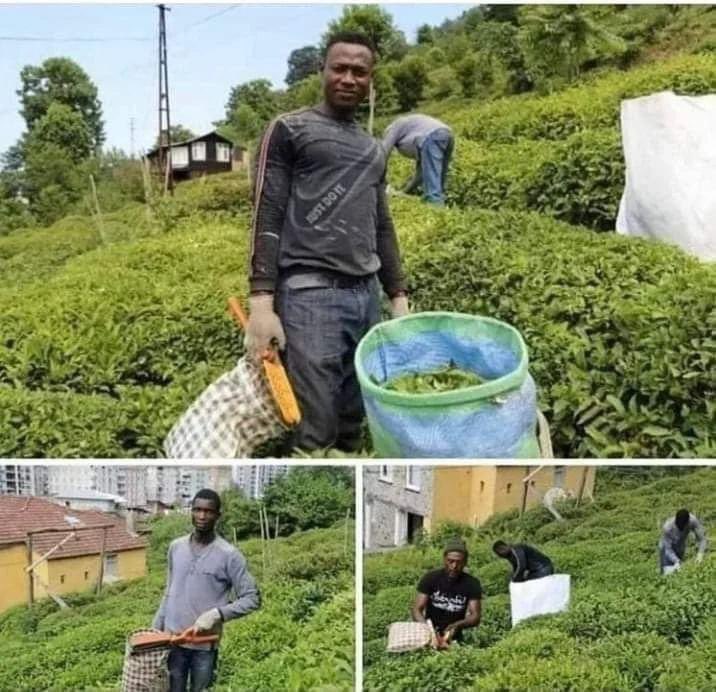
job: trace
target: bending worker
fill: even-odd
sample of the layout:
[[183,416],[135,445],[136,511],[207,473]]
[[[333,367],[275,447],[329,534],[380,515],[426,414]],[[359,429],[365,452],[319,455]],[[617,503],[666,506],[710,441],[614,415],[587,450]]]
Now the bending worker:
[[274,343],[285,350],[285,363],[303,418],[288,445],[308,450],[333,447],[352,452],[360,448],[363,405],[353,359],[359,341],[380,318],[380,287],[389,296],[392,317],[407,315],[406,281],[402,270],[396,234],[386,201],[385,184],[386,159],[381,145],[355,121],[356,111],[368,93],[375,62],[375,50],[365,35],[341,32],[328,39],[322,71],[323,101],[318,106],[279,116],[270,123],[260,142],[255,183],[250,259],[250,312],[246,344],[248,356],[257,359]]
[[454,140],[452,132],[446,124],[430,116],[419,114],[410,114],[396,119],[388,126],[383,136],[383,146],[388,157],[395,146],[401,154],[416,161],[416,168],[413,177],[406,185],[402,191],[408,194],[416,193],[421,186],[424,200],[432,204],[444,205],[446,177],[454,146]]
[[698,542],[698,552],[695,561],[702,562],[707,546],[707,540],[704,526],[697,518],[686,509],[681,509],[676,512],[675,516],[669,519],[664,523],[659,544],[660,573],[664,574],[667,567],[680,568],[685,556],[688,535],[691,531]]
[[509,561],[513,569],[511,582],[522,582],[549,576],[555,573],[551,559],[528,544],[517,544],[511,545],[501,541],[496,541],[493,546],[493,551],[500,557]]
[[464,629],[478,626],[481,618],[481,606],[482,590],[479,580],[473,576],[464,572],[468,556],[468,552],[465,543],[459,539],[453,539],[446,544],[443,555],[443,568],[429,572],[422,577],[417,588],[418,592],[412,608],[412,619],[417,622],[426,622],[430,620],[436,632],[439,648],[447,648],[452,641],[461,641]]

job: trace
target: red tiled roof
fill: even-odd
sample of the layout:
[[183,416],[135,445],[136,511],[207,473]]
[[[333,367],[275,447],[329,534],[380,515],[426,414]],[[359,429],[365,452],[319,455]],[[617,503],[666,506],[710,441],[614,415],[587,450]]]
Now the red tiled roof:
[[[33,552],[43,554],[52,548],[70,533],[73,525],[79,528],[112,524],[107,530],[105,552],[116,552],[146,547],[146,541],[128,532],[123,521],[115,516],[94,510],[76,510],[67,508],[42,498],[12,495],[0,495],[0,545],[26,542],[28,531],[53,528],[69,529],[67,531],[33,534]],[[100,553],[103,529],[78,531],[48,559],[57,559],[81,555]],[[65,517],[72,517],[78,521],[71,524],[66,521]]]

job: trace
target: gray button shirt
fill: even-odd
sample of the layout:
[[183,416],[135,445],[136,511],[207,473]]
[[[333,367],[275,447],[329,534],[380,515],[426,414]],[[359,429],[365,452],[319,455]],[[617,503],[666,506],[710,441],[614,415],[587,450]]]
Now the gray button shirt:
[[[174,540],[169,546],[167,566],[167,584],[162,601],[153,621],[154,628],[175,633],[181,632],[192,626],[200,614],[217,607],[225,621],[244,616],[260,606],[260,594],[254,579],[248,570],[246,560],[237,548],[217,535],[207,547],[192,543],[189,535]],[[221,621],[211,632],[221,634],[222,626]],[[196,645],[188,648],[209,648],[209,645]]]
[[667,557],[672,564],[681,561],[685,553],[687,539],[690,532],[693,532],[695,537],[698,542],[698,552],[703,555],[707,548],[707,542],[704,525],[692,514],[690,514],[688,524],[682,532],[675,524],[675,516],[664,523],[661,538],[659,542],[659,548],[664,550]]
[[449,127],[441,121],[433,117],[421,114],[411,114],[398,118],[392,122],[384,132],[382,143],[388,157],[393,147],[397,147],[398,151],[409,158],[418,159],[420,147],[427,136],[438,130],[445,130],[450,131]]

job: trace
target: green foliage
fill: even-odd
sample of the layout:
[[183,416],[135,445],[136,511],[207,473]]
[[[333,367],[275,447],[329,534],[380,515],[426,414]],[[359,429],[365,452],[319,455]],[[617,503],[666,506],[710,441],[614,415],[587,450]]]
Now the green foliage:
[[608,234],[598,235],[554,222],[536,214],[420,210],[418,217],[414,201],[401,199],[394,202],[415,310],[446,310],[493,316],[512,324],[524,335],[530,355],[530,369],[538,384],[539,406],[546,412],[557,456],[643,456],[647,457],[708,456],[713,447],[713,336],[716,275],[713,269],[668,246]]
[[[150,215],[139,205],[105,217],[105,243],[93,221],[74,217],[46,230],[18,232],[0,239],[0,334],[0,452],[6,456],[156,456],[171,425],[194,398],[241,354],[240,338],[224,310],[226,296],[245,291],[246,234],[236,231],[248,227],[248,183],[241,175],[228,174],[179,185],[174,198],[159,202]],[[416,309],[446,309],[493,316],[515,325],[526,339],[541,406],[547,415],[558,456],[692,457],[713,455],[713,336],[714,271],[668,246],[607,234],[597,235],[535,214],[427,209],[414,199],[395,199],[392,204]],[[527,168],[540,158],[527,147],[523,159]]]
[[[191,130],[180,124],[173,124],[170,128],[171,143],[176,143],[192,139],[196,136]],[[160,143],[158,136],[154,143],[153,147],[157,149]]]
[[392,73],[393,82],[397,97],[398,105],[402,111],[410,110],[417,104],[422,97],[423,91],[428,82],[428,71],[425,62],[417,57],[411,56],[406,58],[393,68]]
[[[246,617],[226,624],[222,638],[215,688],[220,691],[247,689],[267,691],[290,690],[301,692],[314,689],[353,690],[354,647],[352,543],[344,557],[344,527],[316,530],[270,541],[264,546],[256,539],[239,544],[262,591],[262,608]],[[167,544],[174,538],[187,532],[187,515],[174,514],[152,522],[147,577],[106,587],[99,598],[89,592],[66,597],[72,608],[60,611],[51,600],[42,601],[29,610],[23,605],[0,614],[0,642],[7,654],[0,661],[0,686],[24,692],[37,690],[118,689],[121,677],[125,638],[132,630],[149,626],[164,590]],[[285,567],[318,544],[335,557],[336,568],[311,580],[291,576]]]
[[96,87],[82,68],[69,58],[48,58],[39,66],[25,66],[22,70],[20,76],[22,84],[21,88],[17,93],[21,101],[21,115],[25,120],[28,132],[32,131],[36,124],[46,115],[53,104],[60,104],[69,108],[81,117],[90,134],[92,149],[97,149],[104,140],[104,133],[101,108]]
[[367,36],[372,42],[381,58],[388,60],[399,60],[408,52],[404,34],[396,28],[392,16],[388,11],[377,5],[365,4],[366,5],[355,4],[344,6],[342,15],[329,23],[328,28],[322,39],[322,47],[325,47],[329,38],[332,34],[344,31],[358,32]]
[[319,49],[315,46],[310,45],[292,50],[287,60],[288,66],[288,72],[285,81],[287,85],[291,86],[309,77],[313,76],[318,72],[321,62],[321,57]]
[[527,96],[499,99],[486,104],[440,114],[463,135],[471,139],[491,143],[515,142],[521,138],[560,140],[580,130],[618,126],[621,100],[644,95],[657,91],[669,89],[681,94],[698,95],[712,92],[716,87],[716,55],[703,55],[679,56],[624,72],[617,71],[548,96]]
[[280,94],[272,89],[271,81],[265,79],[257,79],[234,86],[231,90],[225,109],[225,118],[221,125],[221,132],[234,141],[246,145],[256,139],[268,123],[280,111]]
[[[716,563],[710,556],[699,566],[689,560],[681,572],[667,579],[657,575],[657,545],[660,523],[686,502],[711,528],[714,518],[710,500],[716,487],[716,474],[713,469],[704,469],[625,489],[601,490],[599,475],[595,504],[565,508],[570,517],[553,539],[538,539],[533,527],[555,525],[554,520],[540,509],[528,511],[521,519],[515,515],[495,515],[484,527],[463,529],[470,552],[468,570],[478,576],[485,591],[481,626],[465,633],[465,642],[444,652],[429,651],[395,655],[384,651],[388,624],[406,619],[421,574],[440,565],[441,547],[408,548],[365,557],[364,568],[366,588],[364,594],[365,688],[371,690],[578,690],[709,690],[714,682],[712,660],[716,635]],[[507,568],[489,550],[495,535],[535,543],[554,560],[558,571],[572,574],[572,601],[568,613],[531,619],[510,630]],[[585,528],[593,529],[593,537],[586,537]]]
[[354,503],[354,495],[351,476],[347,473],[336,473],[338,469],[323,469],[319,467],[299,467],[280,477],[266,488],[263,499],[268,514],[279,518],[279,531],[284,534],[290,533],[298,529],[303,530],[319,527],[326,527],[346,517],[346,513],[352,511]]

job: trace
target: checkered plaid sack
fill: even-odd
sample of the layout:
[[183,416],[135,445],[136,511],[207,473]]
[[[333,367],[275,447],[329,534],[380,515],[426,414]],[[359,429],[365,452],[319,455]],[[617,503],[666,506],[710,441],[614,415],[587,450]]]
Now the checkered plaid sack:
[[165,692],[169,690],[169,674],[168,667],[169,647],[164,647],[145,650],[133,651],[129,641],[134,635],[148,633],[155,633],[159,630],[149,629],[143,629],[132,632],[126,644],[122,678],[122,692]]
[[413,622],[397,622],[391,624],[389,628],[387,648],[387,652],[396,653],[405,652],[417,650],[429,647],[433,641],[433,632],[430,626],[425,623]]
[[196,400],[173,427],[164,442],[164,450],[168,458],[226,458],[249,457],[260,444],[280,436],[285,429],[260,367],[243,356],[234,369],[218,378]]

